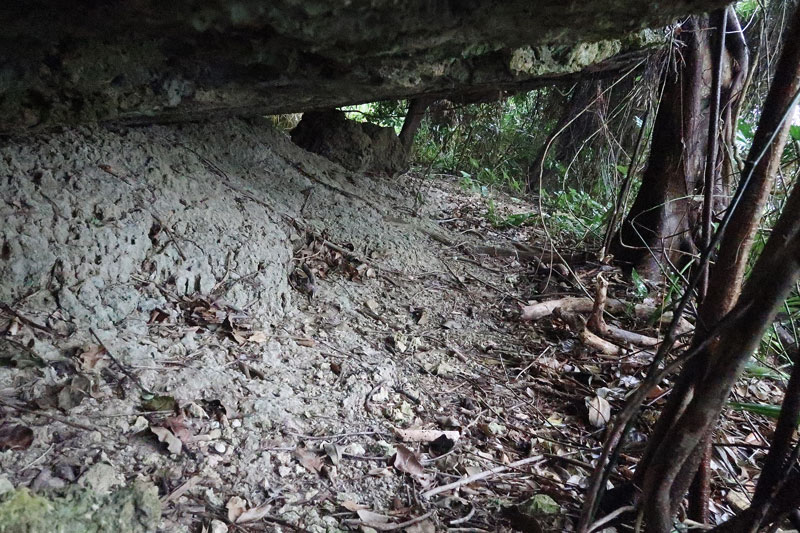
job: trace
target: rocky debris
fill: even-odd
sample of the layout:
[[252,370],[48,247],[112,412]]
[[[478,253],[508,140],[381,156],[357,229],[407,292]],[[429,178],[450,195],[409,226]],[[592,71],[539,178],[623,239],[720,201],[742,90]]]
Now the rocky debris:
[[292,141],[309,151],[319,154],[341,165],[346,169],[356,172],[377,172],[392,175],[406,171],[408,167],[408,154],[393,129],[369,123],[363,123],[348,119],[343,112],[337,110],[307,112],[291,133]]

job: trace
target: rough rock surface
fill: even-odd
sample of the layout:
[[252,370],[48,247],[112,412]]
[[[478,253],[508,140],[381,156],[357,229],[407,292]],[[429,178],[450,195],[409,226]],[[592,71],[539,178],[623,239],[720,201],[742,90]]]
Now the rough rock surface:
[[517,88],[589,69],[618,69],[639,60],[630,56],[648,45],[654,35],[638,31],[664,25],[675,18],[720,7],[724,0],[679,0],[675,1],[609,0],[594,1],[514,0],[427,1],[359,0],[346,2],[238,0],[197,0],[117,2],[84,2],[79,9],[71,3],[46,0],[6,0],[0,9],[0,131],[109,120],[143,122],[223,116],[287,113],[423,94],[443,95],[490,88]]
[[407,153],[393,129],[347,119],[342,111],[305,112],[301,121],[291,132],[292,141],[310,152],[316,153],[342,165],[346,169],[356,172],[377,172],[392,175],[408,170],[408,160]]
[[[312,305],[289,285],[298,268],[296,253],[328,238],[396,273],[430,271],[437,262],[431,251],[420,249],[408,226],[384,220],[409,206],[408,195],[395,190],[392,183],[349,173],[324,158],[300,149],[265,119],[114,130],[95,126],[13,139],[0,148],[0,219],[0,381],[0,419],[25,414],[13,408],[55,409],[81,425],[65,426],[46,417],[35,428],[31,456],[21,460],[19,450],[0,451],[0,468],[15,484],[41,490],[101,478],[103,489],[140,475],[176,489],[195,474],[213,509],[227,501],[232,490],[254,501],[285,483],[296,491],[303,468],[272,439],[350,425],[373,431],[361,412],[364,398],[378,381],[394,379],[394,363],[361,338],[361,329],[340,316],[354,314],[366,298],[359,283],[347,288],[348,300],[334,294],[347,277],[319,287]],[[153,414],[143,406],[152,393],[194,413],[184,424],[192,437],[175,456],[155,436],[173,405]],[[330,371],[338,352],[330,359],[305,343],[311,335],[342,350],[353,350],[372,361],[368,367],[350,363],[341,376]],[[377,501],[394,494],[399,480],[368,479],[357,483],[366,494],[374,489]],[[293,494],[280,515],[294,521],[300,515],[302,494]],[[186,532],[195,519],[171,516],[164,530]],[[44,467],[26,468],[50,453],[52,445],[61,451]],[[310,315],[298,312],[298,304],[325,307]],[[354,270],[348,275],[374,279],[375,271]],[[312,507],[302,515],[320,521]],[[114,475],[107,474],[109,460],[115,467]],[[337,256],[344,269],[350,263]]]

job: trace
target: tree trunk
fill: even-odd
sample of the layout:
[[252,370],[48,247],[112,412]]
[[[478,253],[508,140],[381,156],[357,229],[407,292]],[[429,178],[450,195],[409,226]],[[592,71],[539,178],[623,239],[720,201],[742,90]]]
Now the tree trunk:
[[783,300],[788,296],[800,274],[800,188],[795,188],[782,216],[753,271],[738,302],[731,312],[735,318],[719,335],[718,342],[710,354],[708,372],[702,377],[703,387],[685,402],[686,406],[660,441],[651,441],[652,460],[643,473],[642,497],[648,532],[669,532],[672,528],[672,519],[691,481],[702,451],[702,444],[722,410],[732,387],[769,326]]
[[[771,181],[778,169],[791,122],[785,118],[796,102],[796,95],[800,87],[800,42],[789,39],[786,44],[761,117],[750,155],[746,161],[739,193],[732,203],[733,214],[722,238],[718,259],[712,270],[708,294],[700,308],[694,346],[700,345],[726,314],[739,312],[742,316],[684,368],[637,471],[636,482],[642,486],[648,530],[667,531],[674,513],[690,483],[704,450],[704,445],[735,380],[775,314],[775,309],[785,297],[800,273],[800,188],[795,188],[767,245],[740,297],[739,290],[759,218],[771,186]],[[798,8],[788,35],[796,35],[800,30],[800,10]]]
[[[660,278],[670,266],[682,266],[691,260],[698,248],[694,236],[699,220],[699,204],[693,198],[703,192],[703,179],[708,142],[709,112],[713,69],[712,32],[708,32],[708,16],[690,18],[681,27],[678,35],[680,63],[678,69],[668,68],[665,74],[664,89],[655,122],[649,162],[642,179],[641,189],[624,223],[612,242],[611,252],[618,260],[647,277]],[[721,115],[726,121],[720,129],[721,142],[724,146],[732,142],[735,129],[730,123],[737,109],[747,64],[740,41],[727,38],[721,80],[721,100],[727,103]],[[717,209],[726,205],[724,191],[718,181]],[[724,156],[721,152],[716,160],[718,168]]]
[[551,169],[545,167],[545,160],[549,159],[568,164],[578,149],[583,139],[587,138],[599,123],[601,117],[604,113],[605,101],[602,95],[602,86],[599,80],[587,79],[577,83],[558,121],[537,153],[536,157],[528,164],[526,179],[526,188],[528,192],[538,191],[541,185],[552,185],[554,173]]
[[430,97],[422,96],[410,100],[408,109],[399,137],[401,142],[407,153],[410,157],[415,135],[418,130],[426,111],[428,107],[435,99]]

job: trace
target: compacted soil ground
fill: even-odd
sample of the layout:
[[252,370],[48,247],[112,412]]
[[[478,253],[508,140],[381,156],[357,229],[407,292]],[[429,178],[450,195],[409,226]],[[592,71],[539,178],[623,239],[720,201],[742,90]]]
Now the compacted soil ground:
[[[568,529],[601,442],[607,407],[614,410],[637,383],[647,356],[599,357],[580,343],[564,321],[550,317],[533,323],[520,321],[520,308],[531,301],[583,294],[597,272],[608,272],[617,295],[627,297],[615,271],[586,257],[569,256],[574,271],[546,266],[553,257],[537,214],[522,228],[496,224],[508,215],[534,213],[534,206],[494,192],[490,215],[485,192],[463,188],[454,177],[356,175],[297,147],[267,120],[126,129],[82,128],[11,140],[0,150],[0,247],[0,503],[25,488],[60,505],[89,489],[97,510],[129,494],[126,521],[131,531],[329,531],[348,530],[471,531]],[[727,450],[714,465],[733,486],[747,479],[754,451]],[[633,468],[638,450],[635,437],[620,469]],[[720,496],[716,512],[724,515],[727,503]],[[654,330],[625,318],[627,327]]]

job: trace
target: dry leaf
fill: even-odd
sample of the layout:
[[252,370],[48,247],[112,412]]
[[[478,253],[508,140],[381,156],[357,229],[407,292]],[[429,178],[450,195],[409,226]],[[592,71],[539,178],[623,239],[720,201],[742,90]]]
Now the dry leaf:
[[260,520],[269,514],[271,506],[267,504],[263,504],[263,505],[247,510],[241,513],[234,523],[241,524]]
[[443,436],[452,441],[457,441],[460,437],[460,432],[456,431],[429,430],[408,428],[410,429],[395,429],[395,433],[400,440],[407,442],[431,442]]
[[232,329],[230,333],[234,341],[241,345],[246,344],[247,340],[243,335],[243,334],[235,329]]
[[323,445],[323,449],[331,461],[334,466],[338,466],[341,459],[342,451],[345,447],[339,445],[327,443]]
[[353,512],[357,512],[361,510],[367,509],[367,506],[357,503],[351,500],[346,500],[341,503],[342,507],[343,507],[349,511]]
[[182,450],[182,442],[167,428],[155,426],[151,426],[150,430],[157,436],[159,441],[165,443],[169,452],[173,454],[180,454]]
[[297,340],[296,338],[296,343],[301,346],[308,347],[314,347],[316,342],[312,339],[308,338],[298,338]]
[[185,418],[181,415],[168,417],[164,420],[164,427],[168,428],[180,440],[185,443],[191,439],[192,435],[185,423]]
[[34,436],[33,431],[29,428],[25,426],[17,424],[5,424],[0,427],[0,452],[10,450],[25,450],[32,444]]
[[269,337],[267,335],[264,331],[255,331],[248,339],[248,341],[260,344],[267,342]]
[[227,511],[228,521],[232,523],[236,523],[238,518],[244,513],[247,507],[247,502],[240,497],[234,496],[227,502],[226,507]]
[[610,419],[611,415],[611,407],[607,399],[597,396],[587,401],[588,417],[590,424],[595,427],[602,427],[606,425]]
[[359,518],[363,523],[369,524],[385,524],[390,521],[390,517],[373,512],[366,509],[361,509],[356,511]]
[[319,473],[323,465],[323,460],[314,453],[305,448],[297,447],[293,453],[303,467],[310,472],[315,473]]
[[95,369],[100,361],[104,359],[106,351],[103,346],[96,345],[90,347],[78,356],[81,363],[81,367],[83,371],[91,371]]
[[162,323],[166,322],[169,318],[169,313],[157,308],[152,310],[147,324],[155,324]]
[[22,327],[20,320],[15,316],[11,321],[6,331],[9,336],[16,336],[20,331]]
[[228,533],[228,528],[226,524],[222,521],[217,519],[213,519],[210,524],[210,530],[205,530],[205,525],[202,531],[205,533]]
[[727,493],[725,500],[735,511],[739,512],[744,510],[750,507],[750,497],[746,494],[738,490],[732,490]]
[[82,375],[76,375],[71,378],[59,392],[57,398],[58,407],[64,411],[67,411],[79,405],[85,397],[89,395],[92,389],[92,383],[88,378]]
[[205,410],[201,406],[194,402],[191,402],[184,406],[184,411],[188,412],[192,417],[199,418],[209,418],[209,417]]
[[424,520],[421,522],[417,523],[405,528],[405,533],[435,533],[436,529],[434,523],[430,520]]
[[396,452],[392,463],[394,467],[402,472],[407,473],[416,478],[422,478],[424,475],[424,468],[414,453],[403,445],[398,445],[396,448]]

